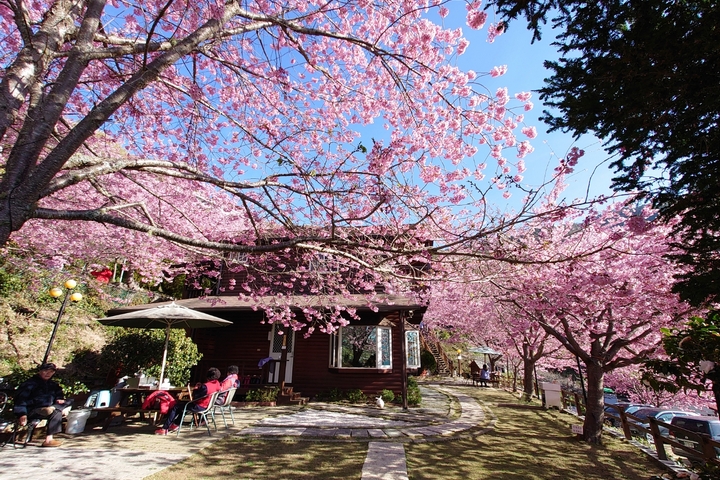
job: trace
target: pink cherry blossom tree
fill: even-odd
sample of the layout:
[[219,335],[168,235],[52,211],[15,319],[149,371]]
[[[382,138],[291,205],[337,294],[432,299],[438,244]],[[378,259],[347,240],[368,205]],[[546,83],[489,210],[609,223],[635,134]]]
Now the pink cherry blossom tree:
[[[459,3],[415,1],[353,2],[290,0],[282,2],[222,2],[82,0],[7,1],[0,3],[0,56],[6,66],[0,74],[0,245],[61,236],[63,230],[90,240],[90,257],[106,248],[109,238],[120,239],[117,246],[147,244],[148,257],[165,251],[168,258],[203,249],[257,253],[294,248],[341,256],[362,267],[390,270],[388,257],[402,257],[401,264],[428,251],[426,239],[441,240],[434,253],[450,253],[465,242],[525,219],[539,192],[523,183],[524,162],[536,129],[524,123],[523,111],[533,106],[528,92],[486,91],[482,77],[500,75],[504,68],[488,65],[480,72],[460,70],[455,62],[469,47],[460,29],[445,29],[429,19],[447,16],[449,8],[466,8],[468,26],[482,29],[488,18],[479,2]],[[518,190],[526,197],[513,218],[489,215],[488,193],[505,198]],[[162,266],[149,260],[144,275],[155,276]],[[380,238],[416,238],[418,243],[376,241]],[[72,253],[72,234],[60,246]],[[503,29],[490,25],[491,40]],[[373,141],[361,135],[373,126]]]
[[522,384],[523,398],[528,401],[533,397],[535,381],[534,376],[536,366],[544,360],[546,361],[562,347],[549,332],[545,331],[535,320],[513,304],[497,304],[496,313],[500,326],[505,334],[506,342],[515,352],[522,361],[523,380]]
[[[587,412],[584,423],[584,439],[596,443],[601,441],[604,401],[603,390],[606,373],[640,363],[661,352],[660,328],[680,324],[690,310],[671,291],[673,276],[679,271],[663,257],[671,251],[668,245],[669,227],[651,222],[652,212],[635,210],[621,204],[613,204],[602,211],[588,214],[580,224],[576,220],[538,223],[513,236],[513,242],[534,253],[545,263],[517,264],[517,281],[504,284],[507,293],[504,300],[512,303],[558,341],[583,364],[587,377]],[[552,258],[568,256],[570,252],[578,253],[572,261],[553,263]]]
[[[562,348],[558,342],[524,311],[511,302],[504,300],[505,286],[516,280],[517,268],[504,259],[485,259],[479,261],[472,257],[464,260],[462,266],[456,265],[455,272],[444,271],[444,280],[433,282],[425,296],[429,307],[423,320],[429,328],[448,329],[452,334],[451,341],[464,343],[470,346],[488,346],[500,352],[508,359],[512,358],[516,373],[522,371],[523,396],[528,400],[533,396],[535,380],[534,376],[536,363],[556,364],[548,359]],[[491,250],[499,252],[503,247],[499,242]],[[507,256],[508,261],[517,261],[519,257]],[[528,255],[524,261],[532,261]]]

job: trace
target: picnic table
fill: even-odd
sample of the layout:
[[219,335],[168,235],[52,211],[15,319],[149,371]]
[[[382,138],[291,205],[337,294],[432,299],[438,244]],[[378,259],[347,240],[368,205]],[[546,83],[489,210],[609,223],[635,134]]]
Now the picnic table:
[[[151,425],[155,423],[161,411],[152,409],[142,409],[142,405],[147,397],[158,390],[157,388],[143,387],[128,387],[113,390],[117,394],[112,396],[114,400],[113,404],[103,407],[96,407],[92,410],[103,416],[106,416],[102,430],[106,430],[113,425],[122,423],[126,418],[135,416],[139,414],[141,419],[150,421]],[[186,388],[175,387],[167,389],[161,389],[169,393],[178,400],[182,399],[184,394],[188,394]]]

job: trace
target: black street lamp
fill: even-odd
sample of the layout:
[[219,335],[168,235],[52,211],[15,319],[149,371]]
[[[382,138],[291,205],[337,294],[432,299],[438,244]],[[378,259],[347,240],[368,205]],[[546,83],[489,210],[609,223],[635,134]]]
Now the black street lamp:
[[63,293],[63,288],[57,287],[52,288],[49,293],[53,298],[57,298],[65,294],[54,326],[52,332],[42,363],[43,364],[47,363],[50,352],[63,314],[67,303],[68,299],[75,302],[82,300],[82,295],[78,292],[70,293],[77,286],[77,282],[71,279],[66,281],[64,285],[66,289]]

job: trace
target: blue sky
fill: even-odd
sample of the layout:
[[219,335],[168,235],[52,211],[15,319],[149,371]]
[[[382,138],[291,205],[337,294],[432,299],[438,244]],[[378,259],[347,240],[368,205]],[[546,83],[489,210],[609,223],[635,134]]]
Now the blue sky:
[[587,152],[574,172],[566,180],[569,186],[565,193],[568,198],[584,197],[590,180],[589,190],[591,196],[610,193],[610,185],[613,174],[608,165],[608,157],[599,139],[589,135],[575,140],[570,133],[555,132],[547,134],[548,127],[538,119],[544,108],[535,90],[539,89],[550,74],[543,64],[546,59],[555,59],[559,56],[555,47],[551,45],[554,35],[548,25],[544,27],[542,40],[531,43],[532,33],[527,30],[523,21],[513,22],[507,32],[496,38],[493,44],[487,42],[487,26],[494,20],[490,13],[485,29],[478,31],[469,28],[465,23],[465,9],[454,5],[449,16],[444,21],[445,26],[451,28],[462,28],[464,35],[471,43],[465,54],[458,59],[461,68],[478,72],[487,72],[495,66],[508,65],[507,74],[497,78],[483,77],[482,82],[492,92],[503,86],[507,86],[511,96],[521,91],[533,91],[534,110],[525,113],[526,123],[535,126],[539,136],[531,142],[536,150],[526,158],[527,170],[524,182],[531,185],[538,184],[551,173],[559,158],[564,157],[571,147],[576,146]]

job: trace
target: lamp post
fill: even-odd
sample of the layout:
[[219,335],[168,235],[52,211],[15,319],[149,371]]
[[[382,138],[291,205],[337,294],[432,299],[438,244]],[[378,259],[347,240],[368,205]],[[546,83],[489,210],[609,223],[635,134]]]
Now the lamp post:
[[460,350],[458,350],[457,360],[458,362],[458,367],[457,371],[458,376],[461,376],[461,363],[462,357],[460,353]]
[[70,293],[77,286],[77,282],[71,279],[66,281],[64,285],[66,289],[63,293],[63,288],[57,287],[52,288],[48,293],[54,298],[58,298],[64,294],[64,298],[62,303],[54,326],[52,332],[42,363],[43,364],[47,363],[48,358],[63,314],[68,300],[76,302],[82,299],[82,295],[78,292]]

